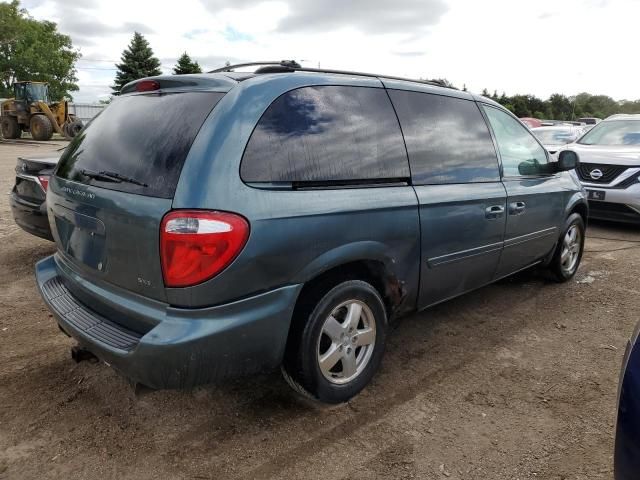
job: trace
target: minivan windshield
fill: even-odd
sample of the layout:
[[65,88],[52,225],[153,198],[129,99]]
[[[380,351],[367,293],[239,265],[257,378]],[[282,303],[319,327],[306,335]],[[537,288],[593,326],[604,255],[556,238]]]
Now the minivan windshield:
[[62,155],[56,174],[60,178],[108,189],[155,197],[172,198],[185,160],[192,144],[205,119],[225,93],[216,92],[183,92],[124,95],[115,99],[101,114],[96,117],[76,136]]
[[604,145],[608,146],[617,145],[640,145],[640,120],[613,120],[600,123],[594,127],[579,140],[578,144],[589,145]]

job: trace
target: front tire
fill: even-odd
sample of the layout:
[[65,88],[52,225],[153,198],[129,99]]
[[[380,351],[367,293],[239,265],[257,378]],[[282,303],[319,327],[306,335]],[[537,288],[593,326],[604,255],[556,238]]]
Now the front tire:
[[585,225],[584,220],[581,215],[574,213],[568,217],[551,262],[549,268],[555,280],[559,282],[565,282],[573,278],[579,266],[584,251],[585,231]]
[[50,140],[53,134],[53,126],[49,118],[42,114],[38,114],[31,117],[30,126],[31,135],[34,140],[41,141],[45,141]]
[[308,316],[301,310],[294,320],[283,364],[283,376],[293,389],[306,396],[327,403],[341,403],[347,401],[359,393],[370,381],[378,369],[383,355],[388,322],[384,302],[375,288],[368,283],[353,279],[335,286],[322,296]]

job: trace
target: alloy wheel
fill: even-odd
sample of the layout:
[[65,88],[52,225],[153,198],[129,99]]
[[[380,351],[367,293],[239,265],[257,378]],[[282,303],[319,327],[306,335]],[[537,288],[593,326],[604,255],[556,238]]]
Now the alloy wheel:
[[366,304],[357,300],[348,300],[337,306],[325,320],[318,343],[317,352],[318,363],[323,376],[330,382],[336,384],[346,384],[360,375],[370,361],[375,346],[376,334],[376,326],[375,319],[371,310]]
[[563,271],[567,273],[572,273],[576,267],[579,259],[582,243],[582,235],[577,225],[571,225],[564,236],[560,260]]

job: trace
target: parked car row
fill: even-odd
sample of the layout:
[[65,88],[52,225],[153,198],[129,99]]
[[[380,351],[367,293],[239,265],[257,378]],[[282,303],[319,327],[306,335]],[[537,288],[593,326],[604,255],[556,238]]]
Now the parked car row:
[[592,117],[585,117],[574,120],[548,120],[529,117],[521,117],[520,121],[530,129],[538,128],[548,126],[564,126],[568,125],[582,127],[586,130],[588,130],[601,121],[601,119]]
[[580,164],[576,170],[581,182],[587,191],[590,208],[589,212],[590,218],[640,224],[640,115],[617,114],[599,122],[591,129],[581,134],[579,127],[559,126],[535,128],[531,130],[540,140],[551,154],[568,149],[577,153],[580,158]]
[[[568,125],[544,126],[530,129],[553,157],[561,150],[570,149],[579,153],[580,163],[576,171],[589,196],[590,218],[640,224],[640,115],[619,114],[608,118],[592,134],[584,127]],[[16,223],[26,231],[42,238],[53,240],[44,204],[47,182],[62,153],[62,149],[57,153],[18,158],[16,169],[16,182],[11,197],[11,205]]]
[[583,134],[585,130],[584,127],[569,125],[558,125],[556,126],[544,126],[530,129],[534,134],[547,149],[551,155],[555,155],[561,147],[574,142]]

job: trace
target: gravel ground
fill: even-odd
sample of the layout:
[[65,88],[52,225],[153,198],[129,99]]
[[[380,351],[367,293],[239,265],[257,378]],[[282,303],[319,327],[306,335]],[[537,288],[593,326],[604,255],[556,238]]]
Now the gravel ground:
[[585,257],[575,281],[561,285],[547,282],[539,272],[527,272],[400,321],[391,336],[381,370],[370,387],[348,404],[330,408],[314,405],[293,395],[277,373],[184,392],[166,391],[136,392],[105,364],[72,362],[68,351],[73,342],[61,334],[36,291],[32,264],[55,251],[52,244],[23,233],[12,221],[8,202],[16,156],[56,148],[52,145],[0,144],[0,368],[0,479],[92,478],[113,479],[245,479],[249,478],[360,479],[384,478],[459,479],[612,479],[612,456],[617,380],[625,344],[639,315],[640,228],[601,224],[590,226]]

